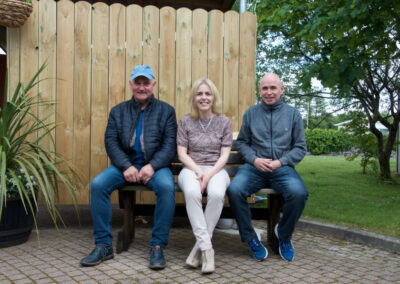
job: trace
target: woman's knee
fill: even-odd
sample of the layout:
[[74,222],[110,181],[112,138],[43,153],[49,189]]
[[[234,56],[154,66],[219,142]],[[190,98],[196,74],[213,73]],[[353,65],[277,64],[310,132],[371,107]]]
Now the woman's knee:
[[202,195],[200,189],[196,190],[185,190],[184,192],[185,200],[188,201],[194,200],[199,201],[203,200],[202,199]]
[[209,191],[211,192],[207,192],[207,197],[209,201],[213,201],[215,200],[224,202],[225,196],[225,191]]

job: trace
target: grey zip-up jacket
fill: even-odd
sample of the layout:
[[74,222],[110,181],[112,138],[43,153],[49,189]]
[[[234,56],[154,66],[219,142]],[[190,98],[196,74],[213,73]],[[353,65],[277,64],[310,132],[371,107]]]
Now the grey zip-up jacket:
[[[143,139],[145,164],[150,163],[155,171],[164,167],[169,167],[176,155],[176,137],[177,127],[175,111],[173,107],[168,104],[157,99],[153,96],[149,98],[149,102],[144,110],[143,117]],[[141,109],[141,105],[133,99],[120,103],[111,109],[105,134],[105,147],[112,164],[123,171],[132,166],[135,158],[135,152],[132,147],[132,141]]]
[[243,157],[247,163],[254,164],[255,158],[267,158],[275,160],[280,160],[283,166],[287,165],[293,167],[303,159],[307,151],[306,142],[303,124],[301,116],[298,110],[284,103],[282,100],[273,105],[268,105],[263,102],[249,108],[243,116],[242,125],[237,140],[238,151]]

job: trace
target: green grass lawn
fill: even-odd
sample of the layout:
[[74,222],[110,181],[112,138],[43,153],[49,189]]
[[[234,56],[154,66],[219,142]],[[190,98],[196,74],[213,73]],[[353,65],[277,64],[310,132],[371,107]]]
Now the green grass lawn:
[[[347,226],[393,237],[400,238],[400,178],[394,176],[393,178],[396,184],[385,183],[381,181],[375,176],[371,174],[363,174],[359,165],[359,160],[351,162],[346,161],[344,157],[322,156],[306,156],[296,169],[302,177],[306,185],[309,192],[309,197],[302,218]],[[392,171],[396,170],[394,159],[391,164]]]

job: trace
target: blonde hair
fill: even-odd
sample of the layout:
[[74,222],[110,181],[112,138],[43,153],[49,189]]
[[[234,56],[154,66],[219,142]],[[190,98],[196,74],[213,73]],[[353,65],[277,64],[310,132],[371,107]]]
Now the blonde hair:
[[206,78],[200,78],[193,83],[190,95],[189,100],[191,104],[192,108],[190,116],[194,119],[199,119],[199,113],[197,105],[195,99],[200,85],[205,84],[210,88],[212,94],[214,99],[213,102],[211,109],[214,114],[219,115],[220,113],[218,109],[219,102],[220,100],[220,96],[218,91],[216,87],[212,81]]

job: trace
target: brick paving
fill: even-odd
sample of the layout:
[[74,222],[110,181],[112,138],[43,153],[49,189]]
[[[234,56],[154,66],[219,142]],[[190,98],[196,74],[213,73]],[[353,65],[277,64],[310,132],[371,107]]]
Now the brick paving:
[[[239,236],[216,231],[213,240],[216,257],[216,272],[210,275],[202,275],[199,270],[184,267],[184,262],[194,242],[194,238],[190,229],[186,227],[172,228],[169,244],[164,253],[167,260],[167,268],[160,271],[153,271],[148,268],[149,242],[151,235],[151,224],[139,226],[136,231],[136,238],[128,251],[115,256],[113,260],[107,261],[95,267],[80,267],[79,260],[90,252],[93,247],[92,227],[62,229],[58,232],[52,228],[40,228],[40,244],[34,231],[28,242],[18,246],[0,249],[0,284],[11,283],[166,283],[309,283],[400,283],[400,255],[382,250],[321,235],[296,230],[293,240],[297,256],[293,262],[285,262],[270,249],[270,255],[265,262],[256,262],[247,252],[247,245],[240,242]],[[116,229],[112,232],[116,236]]]

